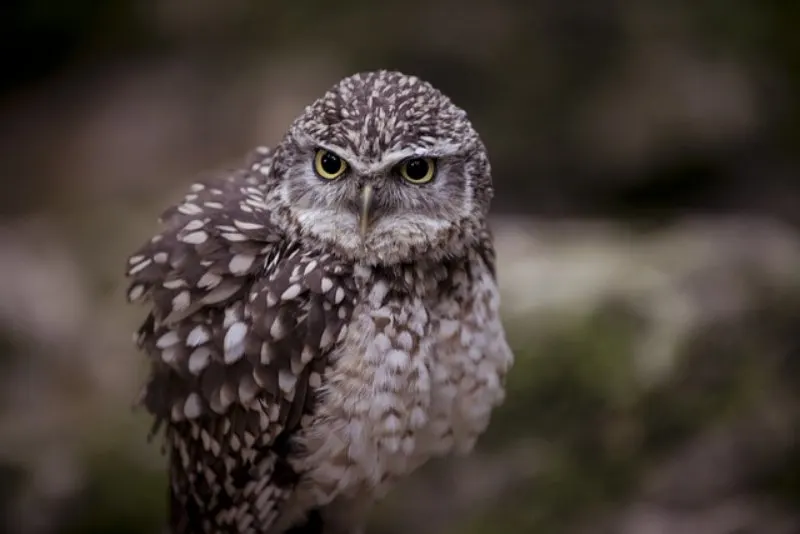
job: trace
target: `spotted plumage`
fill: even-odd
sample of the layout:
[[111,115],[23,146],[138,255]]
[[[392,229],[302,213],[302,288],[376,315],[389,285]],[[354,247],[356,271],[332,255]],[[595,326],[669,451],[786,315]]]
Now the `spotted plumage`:
[[[470,450],[504,395],[503,380],[513,361],[500,320],[492,240],[486,221],[492,193],[490,166],[483,144],[462,110],[424,80],[394,72],[380,71],[354,75],[338,83],[299,117],[275,149],[258,148],[240,169],[191,186],[185,198],[162,214],[162,231],[128,258],[129,301],[147,303],[149,312],[135,339],[150,360],[151,372],[140,400],[154,418],[154,432],[163,426],[170,465],[170,529],[176,534],[201,533],[274,534],[295,532],[360,533],[371,503],[431,457]],[[423,182],[402,167],[413,160]],[[329,170],[317,168],[323,150]]]

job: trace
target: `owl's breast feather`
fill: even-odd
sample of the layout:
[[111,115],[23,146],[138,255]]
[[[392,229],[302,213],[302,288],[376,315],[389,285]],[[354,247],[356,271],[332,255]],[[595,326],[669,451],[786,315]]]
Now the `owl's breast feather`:
[[386,479],[407,474],[423,461],[417,442],[417,434],[428,424],[431,399],[431,381],[430,372],[432,344],[428,335],[428,313],[421,301],[391,302],[379,307],[370,306],[368,299],[356,309],[345,340],[331,357],[331,364],[324,380],[314,424],[302,441],[309,453],[304,462],[311,470],[310,474],[329,497],[365,485],[376,489]]
[[410,473],[431,457],[447,454],[453,450],[468,452],[487,425],[492,408],[502,401],[504,376],[512,359],[497,312],[496,288],[488,271],[478,271],[476,279],[464,279],[457,291],[432,301],[411,294],[403,298],[385,299],[388,289],[383,282],[375,282],[354,311],[347,337],[334,354],[324,382],[314,424],[302,440],[308,454],[303,461],[318,490],[317,501],[323,503],[340,494],[369,490],[379,495],[384,493],[394,480]]

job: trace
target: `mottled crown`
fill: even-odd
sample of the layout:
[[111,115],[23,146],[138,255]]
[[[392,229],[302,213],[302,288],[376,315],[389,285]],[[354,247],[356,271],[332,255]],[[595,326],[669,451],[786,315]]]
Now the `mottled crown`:
[[306,109],[305,113],[294,123],[290,133],[297,136],[308,136],[331,143],[358,155],[362,161],[377,161],[389,153],[406,152],[413,153],[417,148],[428,151],[461,149],[465,151],[476,148],[480,141],[464,110],[458,107],[445,95],[429,83],[417,77],[393,71],[376,71],[356,74],[342,80]]

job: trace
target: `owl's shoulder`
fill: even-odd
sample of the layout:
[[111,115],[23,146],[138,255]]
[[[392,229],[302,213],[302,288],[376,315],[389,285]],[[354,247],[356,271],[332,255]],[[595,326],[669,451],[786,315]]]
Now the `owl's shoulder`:
[[[286,238],[272,220],[271,211],[267,203],[267,192],[263,181],[259,182],[252,169],[243,168],[193,183],[182,199],[164,210],[159,220],[161,227],[152,237],[129,256],[126,273],[130,281],[127,296],[130,302],[148,300],[153,303],[155,319],[160,322],[171,322],[188,315],[203,305],[214,304],[233,296],[247,280],[263,268],[264,259],[280,247]],[[269,165],[268,154],[264,164]]]

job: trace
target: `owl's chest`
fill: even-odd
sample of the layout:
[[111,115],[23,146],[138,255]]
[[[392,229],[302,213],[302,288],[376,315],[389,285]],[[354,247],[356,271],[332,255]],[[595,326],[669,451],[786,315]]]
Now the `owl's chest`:
[[385,476],[410,470],[417,450],[416,435],[427,424],[431,400],[431,364],[432,348],[427,310],[420,304],[406,303],[375,308],[363,305],[356,308],[345,340],[331,356],[315,417],[318,423],[313,426],[317,439],[310,438],[310,447],[321,464],[331,464],[334,478],[343,486],[352,478],[381,480]]
[[432,456],[446,454],[454,448],[468,450],[485,425],[486,415],[493,399],[483,394],[487,383],[477,378],[481,371],[475,364],[475,356],[484,353],[486,337],[477,331],[491,322],[487,316],[475,316],[477,300],[440,294],[433,298],[416,295],[397,295],[387,299],[388,287],[376,282],[365,292],[355,309],[344,340],[330,357],[330,366],[325,375],[314,423],[304,439],[306,468],[318,494],[316,502],[324,502],[335,495],[368,489],[381,494],[396,479],[411,472]]
[[412,296],[401,299],[385,299],[386,288],[378,286],[366,294],[355,310],[345,339],[331,356],[315,417],[316,422],[306,441],[309,465],[313,465],[317,482],[324,478],[340,491],[361,484],[376,487],[387,480],[410,472],[430,457],[430,440],[426,438],[437,398],[432,391],[437,367],[435,355],[438,337],[429,302]]

